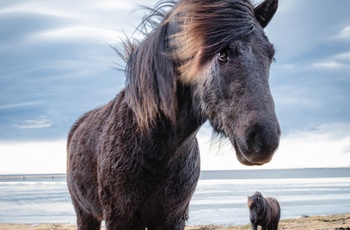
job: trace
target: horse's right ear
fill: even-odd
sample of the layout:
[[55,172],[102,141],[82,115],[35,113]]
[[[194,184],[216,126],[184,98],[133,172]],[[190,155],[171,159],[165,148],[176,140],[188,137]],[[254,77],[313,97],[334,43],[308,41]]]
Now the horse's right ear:
[[263,28],[265,28],[273,17],[277,10],[278,6],[278,0],[264,0],[264,1],[255,7],[254,10],[255,17],[259,23]]

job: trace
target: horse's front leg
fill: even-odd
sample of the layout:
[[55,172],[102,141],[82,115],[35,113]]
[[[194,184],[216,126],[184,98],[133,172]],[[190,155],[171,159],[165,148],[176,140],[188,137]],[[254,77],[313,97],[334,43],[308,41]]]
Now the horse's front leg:
[[275,222],[273,223],[271,223],[268,228],[270,230],[278,230],[278,221],[277,223]]
[[145,226],[142,224],[138,210],[137,205],[137,200],[133,198],[131,192],[129,197],[123,194],[117,194],[114,192],[114,197],[111,195],[113,190],[108,186],[103,186],[100,192],[101,202],[104,209],[103,211],[104,221],[105,219],[106,230],[145,230]]
[[251,223],[251,224],[253,230],[257,230],[258,229],[258,225],[254,223]]
[[187,204],[187,208],[181,212],[175,215],[173,214],[175,213],[171,213],[170,208],[168,208],[168,212],[165,216],[161,217],[160,217],[152,222],[151,222],[147,228],[149,230],[183,230],[185,229],[186,221],[188,220],[189,204]]
[[83,208],[80,205],[73,196],[72,199],[72,200],[77,217],[77,224],[78,230],[99,230],[101,227],[101,221],[97,219],[96,218],[93,214],[89,213]]
[[166,223],[155,226],[151,226],[146,229],[150,230],[183,230],[185,229],[186,221],[184,218],[179,218],[181,219],[176,219]]
[[117,216],[112,214],[106,216],[106,230],[145,230],[145,227],[136,219],[130,219],[123,216]]

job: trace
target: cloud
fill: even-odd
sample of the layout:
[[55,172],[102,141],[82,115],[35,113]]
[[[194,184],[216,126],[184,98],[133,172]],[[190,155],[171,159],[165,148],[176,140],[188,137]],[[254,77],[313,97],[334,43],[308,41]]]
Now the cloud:
[[350,156],[350,142],[348,145],[344,146],[343,151],[344,154],[349,154]]
[[[8,47],[4,43],[4,41],[11,43],[15,41],[24,43],[35,42],[36,37],[40,43],[42,39],[58,41],[62,39],[80,39],[80,41],[95,39],[101,42],[111,42],[115,43],[124,33],[130,34],[137,25],[135,19],[140,12],[130,15],[130,11],[134,8],[136,4],[123,0],[117,2],[107,1],[89,2],[83,7],[78,3],[70,2],[68,9],[65,1],[41,2],[35,2],[21,1],[13,4],[5,5],[0,11],[0,22],[2,33],[2,43],[4,48]],[[134,28],[128,25],[134,23]],[[139,23],[142,16],[136,21]]]
[[344,39],[350,39],[350,26],[346,26],[348,27],[343,28],[337,36],[337,38]]
[[340,53],[336,55],[335,56],[334,58],[338,60],[345,61],[350,61],[350,52],[343,52],[345,53]]
[[[12,4],[8,4],[7,6],[3,6],[0,11],[0,15],[14,15],[18,16],[26,14],[29,15],[36,15],[50,19],[54,18],[59,19],[66,19],[71,21],[69,22],[75,22],[93,17],[86,14],[86,7],[81,7],[81,3],[75,2],[69,2],[70,7],[67,7],[64,1],[39,2],[25,1],[13,1]],[[75,10],[79,8],[81,10]],[[80,8],[76,7],[80,6]]]
[[57,41],[62,42],[65,40],[69,41],[76,40],[82,40],[80,39],[89,40],[93,40],[104,44],[108,43],[113,44],[119,41],[123,34],[123,33],[112,30],[95,28],[88,26],[79,25],[79,26],[64,27],[62,28],[52,30],[48,30],[34,34],[27,39],[41,41],[39,40]]
[[312,137],[316,140],[318,138],[321,140],[325,139],[335,141],[342,141],[347,140],[350,136],[350,123],[344,122],[335,122],[333,123],[329,123],[323,124],[312,129],[301,129],[297,132],[286,135],[285,139],[296,139],[302,137]]
[[202,170],[227,169],[267,169],[290,168],[304,168],[327,167],[350,167],[350,161],[349,149],[350,143],[350,123],[336,123],[332,124],[322,125],[311,130],[300,130],[288,135],[282,135],[280,145],[271,162],[263,166],[250,167],[241,165],[236,158],[234,150],[230,143],[219,145],[212,145],[209,139],[199,135],[198,139],[201,152],[202,166]]
[[292,167],[350,167],[350,155],[343,152],[350,146],[350,123],[335,123],[331,124],[322,125],[312,130],[301,130],[292,134],[283,137],[278,151],[274,160],[277,160],[270,167],[278,167],[278,165],[284,165],[288,164]]
[[120,9],[129,11],[133,9],[134,8],[134,4],[133,4],[129,1],[117,1],[119,2],[112,0],[102,0],[104,1],[99,1],[95,2],[94,1],[95,7],[105,10],[116,10],[116,9],[120,10]]
[[53,141],[45,141],[23,142],[0,142],[0,158],[2,159],[0,162],[0,174],[4,174],[47,173],[65,173],[66,169],[66,140],[55,140]]
[[[88,1],[83,5],[79,2],[62,0],[60,1],[4,1],[0,3],[0,55],[5,58],[0,59],[0,140],[11,141],[15,140],[28,141],[50,140],[66,137],[69,128],[80,115],[89,110],[104,104],[113,98],[125,84],[125,78],[122,72],[114,71],[115,63],[122,64],[117,54],[108,44],[118,46],[119,37],[124,37],[124,33],[129,36],[141,21],[144,11],[140,10],[133,11],[138,4],[151,6],[157,1],[137,0],[139,1],[117,0]],[[305,135],[307,141],[314,141],[316,137],[321,139],[333,146],[332,142],[327,142],[327,137],[314,132],[324,125],[331,124],[328,130],[342,128],[333,124],[337,122],[343,124],[349,122],[350,106],[349,76],[350,60],[349,40],[350,36],[349,15],[350,0],[341,0],[335,4],[330,1],[304,0],[281,1],[276,15],[265,31],[276,48],[276,62],[272,66],[270,81],[278,115],[282,126],[283,142],[289,144],[308,145],[290,134]],[[230,144],[211,142],[211,128],[205,127],[200,130],[199,136],[204,154],[210,149],[207,157],[203,155],[203,160],[214,161],[230,156],[225,167],[232,167],[231,162],[237,162]],[[223,149],[219,150],[220,143]],[[289,141],[291,137],[295,142]],[[344,146],[343,150],[349,149]]]
[[319,62],[313,63],[312,66],[317,69],[327,69],[331,70],[348,69],[350,68],[350,52],[343,52],[334,55],[326,60]]
[[339,69],[346,68],[349,66],[338,62],[334,60],[328,60],[330,61],[320,62],[314,63],[313,66],[314,67],[317,69]]
[[0,105],[0,110],[5,110],[24,107],[30,107],[35,106],[46,103],[43,101],[31,101],[29,102],[25,102],[10,104]]
[[287,86],[281,86],[273,90],[273,94],[275,99],[276,104],[283,105],[281,106],[285,107],[302,109],[303,108],[314,109],[319,107],[322,106],[322,102],[314,99],[314,98],[306,96],[305,94],[307,93],[307,89],[301,88],[297,86],[291,85],[290,86],[286,85]]
[[45,117],[42,117],[38,120],[27,120],[20,124],[13,124],[14,127],[21,129],[36,129],[47,128],[52,126],[52,122]]

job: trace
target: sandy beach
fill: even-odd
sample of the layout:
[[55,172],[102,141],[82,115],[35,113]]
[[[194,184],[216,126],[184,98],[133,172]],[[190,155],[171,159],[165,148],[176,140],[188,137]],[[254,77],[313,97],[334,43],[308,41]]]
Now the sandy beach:
[[[288,219],[280,221],[279,229],[289,229],[312,230],[330,230],[328,229],[337,230],[350,230],[350,213],[348,214],[343,214],[327,216],[317,216],[298,218]],[[25,224],[0,224],[0,230],[72,230],[76,229],[76,225],[68,224],[33,224],[29,225]],[[251,229],[249,224],[241,226],[225,226],[227,227],[219,226],[208,225],[202,226],[190,226],[186,227],[186,230],[247,230]]]

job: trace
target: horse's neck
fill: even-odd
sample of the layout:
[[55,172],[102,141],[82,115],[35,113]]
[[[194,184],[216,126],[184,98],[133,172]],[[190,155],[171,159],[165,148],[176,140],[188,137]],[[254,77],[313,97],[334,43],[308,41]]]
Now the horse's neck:
[[261,196],[262,202],[260,209],[260,213],[264,215],[268,212],[267,208],[267,204],[268,205],[266,200],[263,196],[262,198]]
[[192,91],[190,87],[182,86],[178,87],[177,94],[177,102],[178,106],[177,111],[177,118],[174,125],[175,133],[179,138],[184,140],[188,138],[194,138],[202,124],[205,122],[205,118],[200,115],[197,110],[197,106],[192,103],[194,104]]
[[169,145],[166,147],[179,147],[194,140],[196,135],[198,131],[201,126],[206,120],[196,113],[196,109],[193,104],[192,97],[192,93],[189,87],[182,87],[178,89],[176,115],[175,121],[171,121],[161,114],[158,118],[154,127],[149,130],[148,136],[154,140],[149,140],[150,142],[157,143],[162,142],[162,145]]

